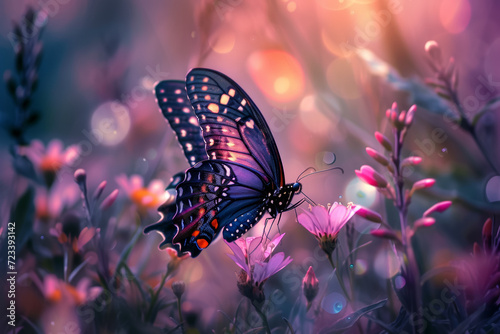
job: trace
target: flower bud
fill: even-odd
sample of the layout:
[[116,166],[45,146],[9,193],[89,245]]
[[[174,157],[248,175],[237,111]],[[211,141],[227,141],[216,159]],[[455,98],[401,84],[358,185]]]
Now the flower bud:
[[415,220],[414,227],[416,229],[422,227],[428,227],[434,225],[435,221],[435,219],[431,217],[425,217],[421,218],[416,221]]
[[375,137],[377,140],[387,151],[392,152],[392,146],[390,142],[387,137],[386,137],[381,133],[377,131],[375,133]]
[[437,42],[432,40],[425,43],[425,50],[426,52],[429,56],[431,60],[439,65],[441,64],[441,50]]
[[177,281],[172,283],[172,290],[175,296],[180,300],[185,291],[185,283],[182,281]]
[[74,173],[74,178],[76,183],[80,185],[80,184],[85,183],[86,183],[86,171],[83,169],[77,169]]
[[314,300],[318,293],[319,289],[319,281],[316,276],[312,267],[311,265],[303,279],[302,284],[303,291],[304,295],[306,298],[308,305]]
[[414,115],[417,108],[416,105],[412,105],[409,109],[406,115],[406,117],[404,122],[406,126],[412,125],[411,124],[413,120]]
[[364,166],[361,166],[360,170],[355,170],[356,175],[363,181],[368,184],[378,188],[384,188],[387,186],[387,182],[384,177],[377,172],[370,166],[366,165],[362,165]]
[[435,179],[429,178],[425,179],[423,179],[418,181],[413,185],[411,191],[411,195],[414,191],[418,190],[431,187],[435,184]]
[[404,159],[401,164],[402,167],[406,167],[412,165],[417,165],[421,163],[422,162],[422,158],[417,156],[411,156]]
[[374,149],[369,147],[366,147],[366,150],[367,154],[382,165],[385,166],[389,165],[389,162],[386,157]]
[[452,202],[450,201],[443,201],[435,204],[427,210],[424,212],[423,217],[427,217],[429,215],[434,212],[443,212],[449,208],[451,206]]
[[385,229],[375,229],[370,231],[370,234],[375,237],[388,239],[391,240],[398,242],[401,242],[400,237],[393,231],[392,231]]
[[117,198],[120,190],[116,189],[108,195],[103,201],[100,206],[100,209],[103,210],[107,209],[113,205]]
[[358,210],[356,211],[356,215],[360,216],[368,220],[376,223],[380,223],[382,222],[382,218],[380,214],[365,207],[359,206],[358,204]]
[[107,181],[103,180],[96,189],[93,195],[93,198],[96,200],[98,200],[102,194],[102,193],[105,188],[107,184]]

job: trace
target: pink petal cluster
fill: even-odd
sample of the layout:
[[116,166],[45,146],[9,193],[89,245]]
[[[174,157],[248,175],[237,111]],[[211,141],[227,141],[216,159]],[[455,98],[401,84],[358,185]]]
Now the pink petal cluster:
[[288,265],[293,260],[289,257],[285,257],[284,253],[281,252],[271,255],[285,234],[278,234],[271,240],[260,237],[254,237],[242,238],[230,243],[226,242],[234,254],[227,254],[237,265],[245,271],[249,280],[259,284],[263,282],[276,273]]
[[345,206],[340,203],[336,202],[328,208],[328,209],[321,205],[310,207],[309,211],[305,211],[298,216],[298,222],[310,232],[319,238],[325,236],[336,237],[342,228],[360,208],[350,203],[346,206]]

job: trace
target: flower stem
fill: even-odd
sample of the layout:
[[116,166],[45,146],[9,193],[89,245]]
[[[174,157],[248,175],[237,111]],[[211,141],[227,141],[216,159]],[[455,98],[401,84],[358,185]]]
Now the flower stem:
[[160,293],[165,283],[167,278],[170,274],[170,272],[167,267],[167,270],[165,274],[166,275],[163,275],[162,279],[158,288],[153,296],[151,301],[150,306],[146,315],[146,320],[151,320],[151,322],[154,322],[155,318],[152,314],[153,314],[153,310],[155,305],[156,305]]
[[271,332],[267,318],[267,317],[263,311],[261,309],[256,303],[252,302],[252,304],[257,312],[261,318],[263,323],[263,326],[267,334],[271,334]]
[[178,306],[179,320],[181,331],[183,333],[185,332],[184,329],[183,319],[181,305],[181,297],[179,297],[177,298],[178,304],[177,302]]
[[327,255],[327,257],[334,271],[338,281],[344,294],[350,303],[351,299],[350,296],[347,291],[342,278],[332,259],[331,254]]

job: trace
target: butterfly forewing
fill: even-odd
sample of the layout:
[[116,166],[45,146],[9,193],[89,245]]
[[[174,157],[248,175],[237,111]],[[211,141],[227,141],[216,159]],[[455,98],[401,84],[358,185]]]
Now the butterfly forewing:
[[237,162],[245,165],[258,172],[263,173],[278,187],[284,185],[284,177],[281,159],[276,144],[267,124],[260,112],[248,95],[234,81],[223,74],[212,70],[202,69],[193,69],[188,74],[186,80],[186,88],[189,98],[200,123],[206,144],[206,150],[209,158],[213,160],[223,160]]
[[176,135],[186,157],[191,166],[200,161],[207,159],[205,147],[198,120],[186,93],[185,86],[185,82],[181,81],[162,81],[156,86],[155,91],[159,106],[163,114],[176,134]]

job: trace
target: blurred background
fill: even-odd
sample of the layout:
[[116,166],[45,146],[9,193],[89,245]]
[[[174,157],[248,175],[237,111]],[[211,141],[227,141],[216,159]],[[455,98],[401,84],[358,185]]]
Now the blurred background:
[[[318,204],[355,202],[380,212],[391,225],[397,226],[396,211],[373,188],[360,182],[353,171],[371,161],[364,147],[380,147],[373,136],[374,131],[390,133],[384,111],[395,101],[405,111],[415,102],[419,107],[404,147],[403,156],[419,155],[424,161],[405,175],[409,183],[430,176],[437,180],[435,187],[415,195],[408,215],[411,222],[436,201],[453,200],[452,208],[439,216],[435,225],[419,234],[414,245],[423,272],[466,256],[480,237],[484,219],[499,212],[498,140],[498,116],[495,108],[486,111],[475,124],[476,139],[452,121],[453,106],[440,99],[422,82],[433,75],[423,46],[431,39],[438,42],[445,60],[453,56],[459,74],[458,97],[471,121],[500,90],[500,38],[499,3],[495,1],[446,0],[432,1],[383,0],[277,0],[267,1],[221,0],[205,1],[61,0],[19,1],[5,0],[0,3],[0,73],[15,68],[11,23],[20,21],[28,5],[45,12],[42,59],[38,74],[38,87],[32,98],[32,107],[40,112],[40,121],[27,131],[27,140],[39,139],[45,145],[57,138],[66,148],[77,144],[81,156],[70,164],[48,192],[37,185],[35,198],[45,197],[63,207],[52,218],[43,221],[39,198],[32,228],[38,240],[19,256],[26,277],[35,275],[42,281],[50,272],[61,278],[61,269],[47,264],[51,252],[32,254],[35,248],[47,250],[48,231],[61,221],[62,212],[82,213],[81,200],[72,172],[79,168],[85,169],[90,194],[105,179],[109,188],[121,190],[109,216],[114,218],[113,246],[108,253],[112,264],[135,232],[137,211],[133,196],[115,180],[120,174],[141,176],[145,186],[157,178],[168,184],[170,177],[188,166],[173,133],[159,111],[153,92],[156,81],[184,78],[189,68],[206,67],[221,71],[239,83],[259,107],[270,126],[282,156],[287,182],[293,182],[308,166],[320,170],[335,166],[343,168],[303,179],[303,191]],[[195,328],[220,330],[228,324],[220,309],[232,317],[240,298],[236,285],[237,266],[225,255],[230,250],[219,238],[196,259],[185,259],[172,280],[183,280],[187,285],[183,308]],[[279,248],[295,260],[267,283],[268,298],[274,299],[274,312],[287,314],[300,293],[300,283],[308,267],[313,265],[325,295],[339,289],[327,284],[331,270],[313,238],[297,222],[294,212],[285,212],[278,228],[287,235]],[[384,241],[376,240],[357,254],[356,273],[358,302],[347,306],[353,310],[382,298],[389,279],[399,271]],[[64,328],[63,322],[76,315],[51,312],[57,305],[49,303],[30,278],[19,281],[18,312],[45,331]],[[141,235],[128,260],[130,268],[152,287],[157,285],[170,258],[166,252],[157,250],[161,235]],[[0,196],[5,220],[15,199],[23,194],[30,181],[15,174],[9,149],[12,142],[6,131],[0,133]],[[149,207],[140,213],[142,227],[159,220],[155,208]],[[0,89],[0,110],[8,112],[15,107],[6,89]],[[351,222],[361,235],[370,224],[356,216]],[[345,310],[329,313],[322,321],[331,322],[346,315]],[[261,236],[264,224],[259,224],[246,235]],[[397,301],[392,311],[385,314],[386,321],[393,321],[398,308]]]

